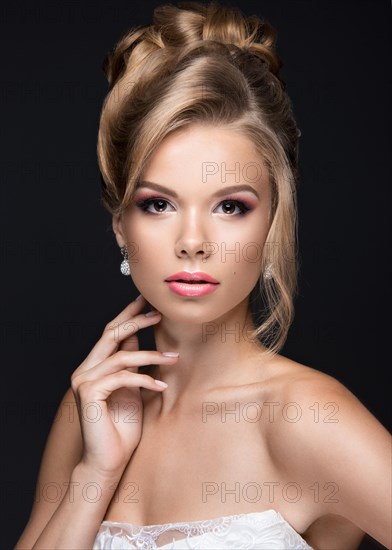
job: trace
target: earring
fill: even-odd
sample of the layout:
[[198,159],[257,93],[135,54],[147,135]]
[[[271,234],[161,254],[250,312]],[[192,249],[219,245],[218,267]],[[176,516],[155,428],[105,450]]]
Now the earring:
[[264,278],[267,279],[272,279],[274,274],[273,272],[272,265],[270,262],[266,267],[264,271]]
[[128,276],[126,275],[130,275],[130,268],[128,258],[128,252],[126,246],[122,246],[120,250],[124,258],[121,264],[120,269],[122,274]]

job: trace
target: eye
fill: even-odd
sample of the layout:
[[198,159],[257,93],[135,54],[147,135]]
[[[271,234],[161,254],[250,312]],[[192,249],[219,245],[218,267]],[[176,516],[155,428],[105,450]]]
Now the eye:
[[147,213],[156,214],[163,213],[167,212],[167,205],[171,205],[168,201],[162,198],[157,197],[153,197],[148,199],[142,200],[136,203],[136,206],[140,208],[143,211]]
[[[223,201],[222,201],[219,206],[222,206],[224,214],[233,215],[233,214],[238,215],[244,215],[247,211],[251,210],[250,209],[246,204],[241,201],[236,200],[232,199],[227,199]],[[236,213],[235,212],[236,207],[240,211]]]

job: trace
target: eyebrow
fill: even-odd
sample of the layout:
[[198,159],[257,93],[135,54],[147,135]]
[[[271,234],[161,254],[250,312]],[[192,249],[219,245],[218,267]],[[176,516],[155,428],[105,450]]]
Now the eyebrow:
[[[241,184],[223,188],[218,190],[212,194],[212,197],[220,197],[230,193],[233,193],[241,191],[247,191],[252,193],[258,197],[256,198],[260,198],[258,192],[251,186],[247,184]],[[165,193],[175,198],[179,198],[176,192],[166,187],[156,183],[149,181],[143,180],[138,182],[135,192],[139,187],[148,187],[155,190],[159,192]]]

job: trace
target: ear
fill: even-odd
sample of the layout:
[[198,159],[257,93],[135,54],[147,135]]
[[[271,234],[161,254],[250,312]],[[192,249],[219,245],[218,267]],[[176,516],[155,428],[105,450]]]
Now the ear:
[[120,215],[116,214],[112,216],[112,225],[113,231],[115,235],[117,243],[118,243],[119,247],[122,247],[126,245],[126,240],[122,227],[121,219]]

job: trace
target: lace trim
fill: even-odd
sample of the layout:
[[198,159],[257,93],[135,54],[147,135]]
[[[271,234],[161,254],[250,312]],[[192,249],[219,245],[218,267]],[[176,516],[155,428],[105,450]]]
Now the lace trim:
[[[263,512],[240,514],[205,520],[148,525],[144,526],[121,522],[103,521],[99,530],[92,550],[121,549],[133,549],[148,550],[160,548],[171,549],[187,548],[202,549],[214,548],[251,549],[313,550],[306,542],[280,514],[271,508]],[[177,534],[186,535],[181,537],[173,536]]]

